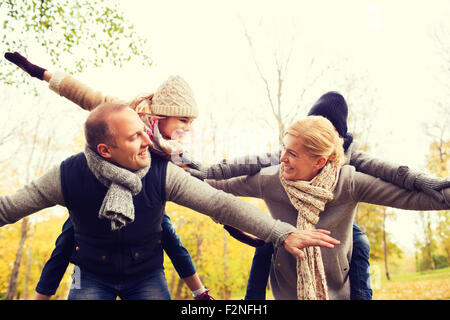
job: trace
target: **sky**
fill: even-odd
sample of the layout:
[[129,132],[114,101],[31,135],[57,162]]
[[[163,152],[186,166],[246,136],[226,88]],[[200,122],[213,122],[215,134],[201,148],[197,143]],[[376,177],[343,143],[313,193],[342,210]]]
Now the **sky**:
[[[439,0],[393,1],[383,0],[253,1],[208,1],[204,0],[178,1],[127,0],[119,2],[119,8],[129,22],[133,23],[139,36],[148,40],[150,56],[153,62],[151,67],[144,68],[132,61],[122,69],[107,64],[76,75],[78,79],[106,93],[128,99],[143,93],[153,92],[170,75],[178,74],[187,80],[194,92],[200,111],[195,130],[201,134],[203,128],[215,125],[218,151],[205,161],[219,161],[224,154],[230,157],[267,151],[268,145],[276,144],[277,136],[264,85],[258,73],[255,60],[273,91],[276,80],[275,61],[284,62],[290,56],[288,68],[284,76],[283,106],[291,108],[301,107],[303,117],[311,105],[324,93],[331,90],[342,92],[351,106],[359,113],[367,113],[371,124],[370,129],[363,129],[372,154],[387,160],[423,170],[431,139],[424,132],[424,126],[442,120],[436,106],[439,101],[449,102],[444,89],[450,77],[446,74],[431,35],[442,25],[449,27],[450,1]],[[388,228],[393,234],[393,238],[403,249],[414,249],[414,236],[421,233],[413,213],[404,212],[394,221],[388,221]],[[72,123],[61,125],[76,131],[86,114],[70,112]],[[48,57],[36,55],[34,61],[47,66]],[[254,47],[253,56],[244,31],[250,35]],[[306,87],[304,99],[299,100],[299,94]],[[197,147],[192,143],[194,156]]]
[[[120,3],[125,15],[135,24],[140,35],[148,38],[154,63],[149,70],[134,72],[133,78],[142,75],[142,91],[149,91],[148,83],[157,85],[170,74],[181,74],[191,85],[196,95],[202,115],[207,117],[211,112],[219,119],[229,117],[230,113],[241,120],[268,110],[263,83],[259,78],[243,30],[245,25],[256,44],[256,56],[264,72],[270,79],[274,79],[274,52],[283,54],[293,47],[291,62],[292,72],[287,75],[286,83],[298,81],[294,72],[303,73],[302,62],[314,56],[324,66],[330,65],[341,73],[320,80],[324,83],[311,91],[310,104],[328,90],[339,90],[340,86],[329,82],[340,82],[349,73],[366,78],[368,89],[377,92],[376,99],[377,114],[374,120],[378,129],[375,135],[393,160],[401,160],[420,168],[424,166],[423,155],[429,143],[422,135],[422,124],[433,122],[433,108],[441,93],[436,83],[436,75],[441,67],[430,36],[433,29],[450,11],[448,1],[434,1],[432,6],[425,1],[317,1],[313,3],[309,1],[223,1],[171,1],[159,2],[134,0]],[[298,93],[300,83],[287,88],[285,96]],[[136,88],[133,84],[131,95],[136,94]],[[406,140],[414,142],[414,147],[409,144]],[[399,145],[406,146],[399,152]],[[348,101],[355,104],[359,101]]]
[[[270,79],[275,80],[275,56],[284,57],[292,50],[289,68],[293,70],[286,75],[286,103],[290,104],[289,93],[295,95],[304,83],[298,75],[304,72],[306,63],[313,56],[319,66],[311,72],[321,72],[321,67],[331,66],[332,72],[325,74],[304,102],[307,108],[322,94],[330,90],[345,88],[344,76],[351,75],[363,83],[354,84],[360,96],[372,96],[377,112],[370,117],[373,123],[368,141],[375,156],[423,170],[430,139],[424,132],[424,127],[439,119],[436,103],[443,100],[442,62],[431,36],[441,24],[445,24],[450,12],[449,1],[378,1],[374,0],[334,1],[170,1],[162,2],[134,0],[121,3],[125,16],[132,20],[141,36],[148,37],[154,65],[147,71],[138,72],[143,76],[143,90],[148,90],[148,80],[158,83],[171,74],[180,74],[192,85],[202,116],[209,120],[211,113],[225,131],[232,126],[245,140],[254,142],[255,134],[266,140],[277,135],[260,120],[260,116],[273,120],[269,111],[263,83],[259,77],[244,32],[246,28],[254,43],[256,58],[265,75]],[[414,248],[414,234],[421,234],[416,218],[409,212],[402,212],[395,221],[388,221],[388,227],[393,233],[393,239],[403,247],[410,250]],[[247,152],[252,143],[241,149],[229,143],[224,143],[230,153],[235,150],[237,156]],[[357,100],[347,102],[354,105],[359,104]]]

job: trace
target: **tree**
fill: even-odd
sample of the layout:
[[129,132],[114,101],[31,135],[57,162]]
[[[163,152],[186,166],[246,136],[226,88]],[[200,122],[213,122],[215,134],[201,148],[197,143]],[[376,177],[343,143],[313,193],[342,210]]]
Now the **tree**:
[[450,28],[446,21],[435,25],[431,33],[431,38],[434,44],[434,47],[437,53],[441,58],[441,68],[443,71],[439,76],[438,81],[441,83],[437,83],[442,87],[442,97],[439,97],[443,102],[444,105],[448,105],[447,101],[450,99],[450,89],[448,85],[450,74]]
[[383,213],[383,246],[384,254],[385,272],[386,276],[389,281],[390,279],[388,265],[388,258],[387,260],[388,254],[387,244],[386,229],[386,208],[384,208]]
[[[302,59],[296,59],[297,63],[303,60],[307,63],[294,66],[291,60],[292,56],[298,56],[298,54],[293,54],[299,42],[295,22],[291,29],[285,28],[283,31],[283,36],[289,31],[294,33],[287,37],[286,43],[281,46],[279,38],[275,35],[277,39],[267,45],[258,45],[245,24],[242,21],[243,32],[249,46],[251,56],[255,65],[258,76],[263,83],[265,96],[270,112],[275,120],[278,134],[278,140],[281,145],[286,125],[295,120],[308,104],[307,97],[313,87],[329,68],[329,66],[321,67],[317,67],[317,58],[313,56],[305,56],[302,51],[300,55]],[[272,124],[263,116],[260,120],[264,121],[268,126],[273,128]],[[296,75],[295,80],[291,77],[294,71]],[[264,39],[268,38],[267,34],[264,34]],[[269,52],[269,57],[263,56]],[[276,22],[273,29],[277,29]]]
[[386,277],[389,281],[390,276],[389,274],[390,264],[397,258],[401,258],[403,254],[401,249],[391,240],[391,235],[386,229],[388,219],[395,219],[395,212],[386,208],[387,207],[363,203],[359,203],[358,206],[356,221],[360,227],[366,234],[369,240],[370,246],[370,261],[382,261],[384,264]]
[[[435,104],[436,110],[436,120],[430,125],[426,126],[425,131],[431,140],[429,151],[427,158],[427,168],[430,172],[439,177],[449,177],[450,167],[450,111],[449,107],[450,95],[450,90],[448,85],[450,78],[450,28],[447,20],[440,23],[437,23],[431,33],[431,38],[433,42],[435,50],[440,58],[440,72],[436,74],[436,84],[439,89]],[[439,211],[434,215],[432,220],[435,224],[433,236],[436,252],[436,256],[432,255],[431,259],[435,267],[450,265],[450,211],[446,210],[444,211]],[[430,257],[422,252],[422,259],[430,259]],[[437,260],[446,260],[445,264],[441,263],[437,263]],[[423,262],[422,265],[427,264],[427,262]],[[441,258],[438,257],[439,253]]]
[[[52,162],[52,155],[57,148],[52,142],[52,133],[55,128],[51,128],[50,133],[47,137],[42,139],[42,119],[45,113],[37,118],[36,122],[31,130],[27,130],[26,128],[21,128],[21,136],[20,138],[27,147],[27,160],[25,166],[24,183],[27,184],[31,182],[34,178],[40,175],[49,168]],[[12,300],[16,296],[18,276],[25,247],[25,244],[29,235],[29,218],[25,217],[21,222],[22,226],[20,240],[10,278],[8,289],[5,299]]]
[[[435,214],[425,213],[421,213],[421,221],[424,228],[424,242],[417,240],[416,243],[420,250],[422,259],[420,263],[421,269],[433,269],[442,266],[450,265],[450,211],[447,210],[443,211],[439,211]],[[429,149],[429,153],[426,158],[428,171],[439,177],[448,177],[450,165],[450,139],[448,139],[450,119],[450,113],[448,108],[440,108],[439,117],[433,124],[428,126],[426,131],[432,142]],[[445,265],[441,262],[437,263],[439,251],[446,261]]]
[[[151,61],[147,53],[148,47],[145,39],[140,38],[134,30],[134,26],[127,21],[118,9],[116,1],[96,0],[82,0],[78,1],[62,0],[7,0],[0,3],[0,15],[2,22],[2,43],[7,51],[19,51],[27,56],[37,57],[42,54],[49,56],[54,67],[69,72],[80,72],[89,67],[96,67],[108,62],[120,66],[133,57],[138,57],[143,65],[151,65]],[[22,72],[18,72],[16,67],[1,59],[0,64],[2,71],[0,75],[0,81],[9,84],[19,83],[25,81],[29,84],[29,78],[25,77]]]

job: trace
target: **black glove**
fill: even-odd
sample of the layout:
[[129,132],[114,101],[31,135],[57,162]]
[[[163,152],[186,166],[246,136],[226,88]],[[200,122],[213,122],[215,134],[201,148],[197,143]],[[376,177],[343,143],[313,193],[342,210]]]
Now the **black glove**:
[[264,245],[265,243],[264,241],[258,238],[248,235],[241,231],[237,229],[227,225],[224,225],[224,229],[228,231],[230,235],[239,241],[249,245],[253,247],[260,247]]
[[441,191],[442,189],[450,187],[450,178],[441,179],[443,178],[436,178],[423,174],[419,174],[414,182],[414,187],[419,190],[431,196],[438,201],[442,203],[446,203],[444,197]]
[[43,80],[43,76],[46,69],[40,67],[31,63],[24,57],[19,53],[18,52],[10,53],[12,52],[7,52],[4,56],[7,60],[13,63],[30,75],[30,76]]

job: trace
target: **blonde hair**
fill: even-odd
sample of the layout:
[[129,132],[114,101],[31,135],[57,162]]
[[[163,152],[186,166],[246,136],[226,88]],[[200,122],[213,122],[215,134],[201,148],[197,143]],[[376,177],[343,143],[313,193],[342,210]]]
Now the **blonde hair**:
[[285,135],[290,134],[294,136],[302,138],[303,146],[308,153],[313,157],[327,157],[329,161],[337,165],[342,165],[344,162],[344,158],[343,139],[339,137],[339,135],[332,123],[327,119],[321,116],[309,116],[294,123],[285,131]]

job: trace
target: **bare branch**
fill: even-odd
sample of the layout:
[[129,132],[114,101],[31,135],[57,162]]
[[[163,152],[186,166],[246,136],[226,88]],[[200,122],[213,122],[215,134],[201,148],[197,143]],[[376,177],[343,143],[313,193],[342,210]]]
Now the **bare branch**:
[[263,74],[260,67],[259,63],[257,61],[254,51],[253,43],[251,38],[244,23],[241,21],[243,29],[244,29],[244,34],[248,42],[250,49],[251,54],[259,75],[265,86],[267,96],[273,113],[276,118],[276,116],[275,107],[273,101],[270,90],[270,87],[267,79]]

